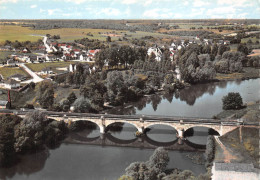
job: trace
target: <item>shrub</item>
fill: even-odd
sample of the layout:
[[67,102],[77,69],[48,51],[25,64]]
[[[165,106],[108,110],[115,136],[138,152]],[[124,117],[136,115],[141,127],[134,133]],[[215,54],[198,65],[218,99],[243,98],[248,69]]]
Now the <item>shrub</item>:
[[223,104],[222,108],[225,110],[234,109],[241,109],[243,104],[242,98],[240,94],[238,93],[237,93],[232,92],[228,93],[228,95],[223,97],[222,100]]

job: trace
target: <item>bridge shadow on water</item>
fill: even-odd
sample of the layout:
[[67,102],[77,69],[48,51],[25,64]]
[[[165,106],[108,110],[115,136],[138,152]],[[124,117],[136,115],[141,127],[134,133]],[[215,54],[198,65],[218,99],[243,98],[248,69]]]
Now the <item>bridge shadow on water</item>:
[[207,145],[202,145],[191,142],[189,140],[185,139],[175,139],[169,142],[159,142],[150,138],[146,135],[132,139],[126,140],[117,138],[110,133],[101,134],[100,136],[96,137],[90,137],[92,138],[81,136],[76,133],[71,133],[68,137],[68,138],[64,140],[64,143],[71,144],[78,144],[91,145],[104,146],[125,147],[133,148],[148,149],[154,149],[158,147],[164,147],[169,150],[174,150],[195,151],[204,151],[206,146]]

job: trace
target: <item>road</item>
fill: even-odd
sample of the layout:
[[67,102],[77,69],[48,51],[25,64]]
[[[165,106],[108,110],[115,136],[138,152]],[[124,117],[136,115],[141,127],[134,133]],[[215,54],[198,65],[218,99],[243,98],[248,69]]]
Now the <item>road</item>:
[[33,79],[26,81],[22,82],[24,83],[28,83],[32,82],[37,83],[43,81],[44,79],[40,77],[34,72],[25,65],[26,64],[21,63],[20,65],[19,63],[20,67],[22,67]]

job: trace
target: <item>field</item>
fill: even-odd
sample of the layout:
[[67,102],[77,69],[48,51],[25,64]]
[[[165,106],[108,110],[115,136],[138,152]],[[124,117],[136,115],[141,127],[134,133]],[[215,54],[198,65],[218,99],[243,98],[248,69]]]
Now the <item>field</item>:
[[252,38],[252,37],[248,38],[245,38],[241,39],[241,43],[247,43],[250,38],[252,42],[252,43],[256,43],[257,39],[258,41],[260,40],[255,37]]
[[[78,62],[73,62],[69,61],[71,62],[53,62],[39,63],[34,63],[36,64],[31,63],[25,65],[33,71],[36,72],[38,72],[45,68],[49,68],[48,67],[52,68],[55,73],[55,69],[58,68],[70,67],[68,66],[71,64],[75,64]],[[80,63],[82,63],[81,61]]]
[[2,59],[3,60],[7,59],[9,55],[13,54],[13,51],[0,51],[0,64]]
[[[138,38],[146,36],[164,37],[168,35],[165,35],[157,33],[141,32],[139,31],[135,33],[127,31],[103,29],[90,29],[68,28],[55,29],[45,30],[34,30],[27,27],[16,26],[12,25],[0,25],[0,43],[2,43],[6,41],[6,40],[15,41],[15,40],[22,41],[36,41],[43,38],[41,36],[48,34],[55,35],[60,35],[61,39],[58,41],[63,42],[71,42],[75,40],[76,39],[80,39],[86,37],[90,39],[98,39],[102,41],[106,41],[106,36],[102,35],[103,34],[110,33],[122,36],[125,34],[132,36],[126,38]],[[112,37],[112,40],[117,40],[120,38],[118,37]],[[94,36],[90,36],[91,33]]]
[[0,69],[0,73],[3,77],[5,79],[15,74],[21,74],[29,77],[29,76],[25,71],[18,67],[1,67]]

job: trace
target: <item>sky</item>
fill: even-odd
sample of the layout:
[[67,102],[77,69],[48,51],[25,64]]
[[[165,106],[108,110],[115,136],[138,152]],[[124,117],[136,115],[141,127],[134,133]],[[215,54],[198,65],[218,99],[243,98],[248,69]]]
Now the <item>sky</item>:
[[260,0],[0,0],[0,19],[216,19],[220,18],[235,19],[260,19]]

